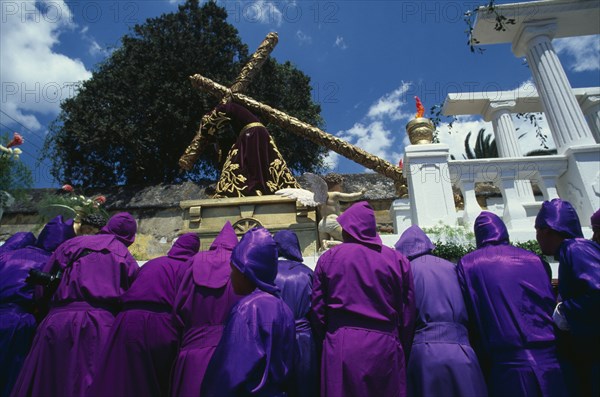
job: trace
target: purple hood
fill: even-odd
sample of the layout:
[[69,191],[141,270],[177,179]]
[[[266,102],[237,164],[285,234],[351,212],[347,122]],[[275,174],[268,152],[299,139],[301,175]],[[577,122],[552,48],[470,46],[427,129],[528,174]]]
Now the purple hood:
[[279,295],[279,289],[275,284],[275,279],[278,269],[278,255],[276,243],[267,229],[261,228],[254,228],[245,233],[240,242],[233,250],[231,258],[231,262],[236,268],[256,285],[261,290],[274,295]]
[[412,260],[420,256],[431,253],[435,249],[435,245],[431,241],[418,225],[413,225],[404,231],[395,245],[396,250],[402,253],[410,260]]
[[238,243],[237,236],[230,222],[228,220],[211,245],[209,251],[203,251],[196,254],[192,259],[193,276],[196,285],[210,288],[220,288],[226,285],[230,277],[230,258],[232,250]]
[[53,252],[60,244],[69,239],[75,237],[73,226],[73,220],[71,219],[64,222],[62,216],[58,215],[46,224],[38,236],[36,246],[48,252]]
[[113,234],[117,239],[128,247],[134,242],[137,229],[137,224],[132,215],[126,212],[122,212],[112,216],[106,225],[100,230],[99,234]]
[[274,239],[276,243],[278,251],[278,255],[292,261],[302,262],[303,259],[297,234],[290,230],[281,230],[274,235]]
[[536,228],[549,228],[558,232],[568,238],[583,238],[583,235],[580,222],[577,214],[571,203],[557,198],[550,201],[544,201],[540,210],[536,218],[535,225]]
[[488,245],[504,245],[509,244],[509,237],[507,229],[501,218],[491,212],[483,211],[476,219],[474,225],[474,230],[477,249]]
[[383,245],[381,239],[377,233],[377,226],[374,212],[371,206],[365,201],[361,201],[354,204],[341,214],[337,219],[345,232],[351,237],[350,241],[343,240],[346,242],[353,242],[370,246],[374,248],[379,248]]
[[200,242],[197,233],[186,233],[177,238],[177,239],[169,251],[167,255],[171,258],[183,260],[187,260],[188,259],[197,253],[200,245]]

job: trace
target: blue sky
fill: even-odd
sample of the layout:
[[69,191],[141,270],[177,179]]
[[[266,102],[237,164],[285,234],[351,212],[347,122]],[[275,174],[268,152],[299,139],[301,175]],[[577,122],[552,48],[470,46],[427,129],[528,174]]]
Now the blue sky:
[[[404,126],[415,114],[414,96],[418,94],[427,109],[442,102],[448,93],[510,90],[533,91],[530,72],[523,60],[512,55],[509,44],[486,46],[484,54],[470,53],[462,14],[487,1],[282,1],[217,1],[229,12],[229,21],[237,28],[242,39],[253,52],[269,31],[279,32],[279,43],[271,55],[281,62],[290,61],[310,77],[315,101],[320,102],[327,131],[391,162],[398,163],[407,142]],[[0,133],[20,132],[26,139],[22,158],[32,169],[36,187],[60,186],[62,181],[53,181],[48,171],[48,161],[35,165],[50,123],[60,111],[60,101],[74,94],[73,83],[89,78],[96,65],[107,57],[133,25],[164,13],[176,11],[178,1],[42,1],[34,2],[1,0],[0,5],[0,80],[2,87],[2,100],[0,104]],[[600,37],[588,36],[553,41],[573,88],[600,86]],[[449,134],[445,124],[438,129],[442,142],[449,144],[454,155],[460,159],[466,134],[484,127],[491,133],[491,125],[476,117],[461,117]],[[331,169],[343,173],[365,172],[364,167],[333,154],[328,159]],[[515,120],[521,133],[528,132],[521,142],[524,153],[539,146],[531,125]]]

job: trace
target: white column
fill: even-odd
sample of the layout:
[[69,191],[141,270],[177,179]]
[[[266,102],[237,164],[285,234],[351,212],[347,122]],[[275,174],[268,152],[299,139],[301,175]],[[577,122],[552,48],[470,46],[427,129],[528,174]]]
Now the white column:
[[600,96],[596,95],[591,95],[589,96],[585,96],[581,102],[581,107],[584,115],[588,122],[591,131],[596,143],[600,143]]
[[[516,105],[516,101],[493,101],[489,103],[488,108],[484,115],[484,119],[492,122],[498,152],[500,157],[506,158],[523,157],[519,146],[515,127],[512,119],[511,112]],[[519,180],[515,182],[515,188],[519,202],[523,203],[535,201],[530,180]]]
[[547,20],[527,22],[523,24],[522,30],[515,37],[513,44],[513,51],[515,55],[520,57],[525,55],[539,93],[550,129],[559,154],[564,153],[569,147],[577,145],[587,145],[595,143],[586,120],[573,92],[564,70],[553,47],[551,40],[557,27],[555,20]]
[[482,209],[477,201],[475,191],[475,181],[471,178],[462,178],[458,183],[460,189],[463,196],[464,203],[463,218],[463,226],[468,230],[472,230],[473,225],[477,217],[481,213]]
[[454,226],[457,220],[454,199],[448,166],[449,146],[442,144],[420,144],[418,145],[410,145],[405,148],[405,158],[404,169],[407,174],[410,202],[411,218],[412,224],[418,224],[421,228],[437,226],[440,222]]

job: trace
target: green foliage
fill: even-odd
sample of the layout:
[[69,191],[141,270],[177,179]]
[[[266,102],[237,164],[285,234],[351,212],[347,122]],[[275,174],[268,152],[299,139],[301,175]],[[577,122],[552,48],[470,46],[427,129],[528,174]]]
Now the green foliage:
[[543,256],[542,252],[538,243],[537,240],[527,240],[529,241],[512,243],[514,246],[528,250],[534,253],[539,256]]
[[485,128],[481,128],[478,133],[474,150],[470,147],[469,141],[471,134],[471,132],[468,133],[465,139],[465,148],[466,158],[469,159],[495,158],[499,157],[496,142],[492,134],[485,136]]
[[[31,188],[33,181],[32,174],[30,170],[18,157],[16,149],[13,153],[12,149],[7,149],[8,152],[0,151],[0,189],[9,193],[17,200],[22,199],[25,195],[25,190]],[[0,138],[0,145],[5,146],[11,139],[8,134],[3,134]]]
[[438,240],[434,243],[436,247],[433,251],[432,254],[441,258],[454,262],[458,261],[460,258],[476,249],[475,245],[467,244],[461,244],[453,242],[443,242]]
[[[465,255],[476,250],[475,237],[474,233],[469,231],[462,227],[454,227],[446,224],[440,223],[441,224],[430,228],[423,228],[423,231],[430,236],[434,236],[436,247],[432,254],[441,258],[455,262]],[[524,242],[510,243],[514,246],[528,250],[539,256],[543,256],[537,240],[529,240]]]
[[[198,0],[188,0],[178,11],[147,20],[144,24],[135,26],[130,34],[124,36],[119,47],[99,66],[91,78],[82,84],[76,96],[63,102],[61,112],[50,128],[51,132],[44,145],[44,154],[53,160],[52,175],[63,182],[90,187],[104,187],[120,184],[147,185],[215,177],[218,166],[216,153],[207,149],[191,172],[181,173],[177,161],[196,133],[202,116],[217,104],[217,99],[192,87],[188,76],[199,73],[221,84],[230,86],[249,57],[247,47],[241,40],[236,29],[226,21],[227,12],[212,1],[200,6]],[[248,91],[255,98],[316,126],[321,124],[320,107],[312,102],[308,77],[288,63],[281,64],[269,59]],[[272,126],[268,127],[293,172],[316,171],[321,167],[325,149]],[[225,147],[236,138],[224,134],[222,139],[232,141],[220,143]]]

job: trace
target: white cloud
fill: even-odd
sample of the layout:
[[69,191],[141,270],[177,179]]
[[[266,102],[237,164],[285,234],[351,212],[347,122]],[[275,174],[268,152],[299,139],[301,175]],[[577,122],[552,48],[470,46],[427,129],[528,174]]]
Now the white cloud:
[[312,42],[312,38],[313,37],[309,36],[300,30],[299,29],[296,33],[296,37],[301,45],[307,44],[311,44]]
[[334,45],[334,47],[337,47],[343,50],[346,50],[348,47],[343,37],[341,36],[337,36]]
[[597,71],[600,70],[600,35],[594,35],[590,36],[584,36],[555,39],[553,43],[555,50],[560,54],[564,54],[568,56],[568,63],[566,67],[575,72]]
[[260,0],[258,1],[251,2],[242,7],[241,11],[245,20],[249,22],[258,22],[264,24],[272,24],[278,27],[282,25],[283,19],[283,14],[276,2]]
[[384,117],[387,117],[393,120],[399,120],[407,117],[407,113],[402,113],[400,109],[406,102],[403,96],[409,89],[411,85],[410,83],[403,82],[400,87],[390,93],[387,94],[378,99],[369,109],[367,116],[373,119],[380,119]]
[[3,7],[3,22],[0,26],[0,47],[2,51],[0,58],[0,80],[2,87],[2,110],[29,128],[36,130],[42,128],[35,114],[56,115],[60,109],[60,102],[74,94],[74,84],[89,78],[91,74],[79,59],[72,59],[65,55],[55,52],[54,48],[59,44],[59,37],[61,33],[75,28],[70,10],[64,1],[43,1],[37,2],[19,2],[11,3],[11,8]]

